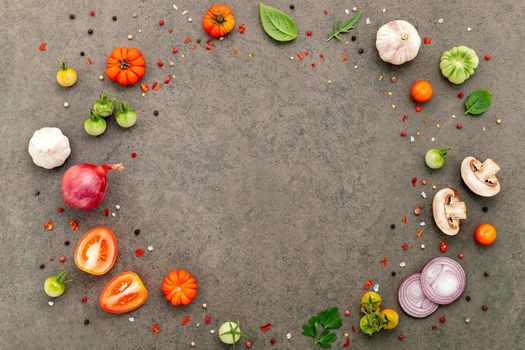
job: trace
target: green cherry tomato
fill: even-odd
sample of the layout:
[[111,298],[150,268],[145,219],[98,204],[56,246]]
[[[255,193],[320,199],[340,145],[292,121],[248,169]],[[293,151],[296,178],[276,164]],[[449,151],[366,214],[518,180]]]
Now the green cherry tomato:
[[104,133],[106,129],[106,123],[105,119],[99,116],[92,111],[91,110],[90,116],[85,120],[84,124],[84,128],[87,133],[92,136],[98,136]]
[[113,113],[114,103],[112,99],[107,97],[109,96],[105,93],[102,93],[97,101],[94,103],[93,108],[94,112],[99,116],[103,117],[107,117],[111,115]]
[[66,278],[66,272],[62,269],[57,275],[48,277],[44,284],[44,290],[47,295],[51,297],[58,297],[62,295],[65,291],[66,287],[66,283],[70,282]]
[[238,324],[234,322],[228,321],[222,324],[219,329],[219,337],[222,342],[226,344],[233,344],[237,343],[243,334],[242,333]]
[[380,331],[382,328],[383,324],[382,319],[379,313],[379,311],[376,312],[368,314],[366,314],[361,318],[360,323],[360,328],[362,332],[369,335],[370,336],[375,333]]
[[425,156],[425,161],[427,166],[432,169],[437,169],[441,168],[444,164],[445,163],[445,159],[450,148],[446,147],[445,147],[441,149],[435,149],[435,148],[428,150]]
[[132,109],[127,106],[127,104],[121,102],[119,105],[115,118],[118,125],[124,128],[128,128],[132,126],[136,123],[137,119],[137,113]]

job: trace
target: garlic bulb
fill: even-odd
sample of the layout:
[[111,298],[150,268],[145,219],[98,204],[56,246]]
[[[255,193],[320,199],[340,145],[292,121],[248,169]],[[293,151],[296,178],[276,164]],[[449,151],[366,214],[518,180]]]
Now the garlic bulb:
[[400,65],[408,61],[412,60],[417,56],[421,43],[421,39],[413,25],[403,20],[396,20],[385,24],[378,30],[376,40],[376,46],[382,60],[396,65]]
[[51,169],[62,165],[69,156],[71,152],[69,140],[62,132],[59,128],[51,127],[45,127],[36,131],[35,131],[29,142],[28,149],[33,161],[36,165],[47,169]]

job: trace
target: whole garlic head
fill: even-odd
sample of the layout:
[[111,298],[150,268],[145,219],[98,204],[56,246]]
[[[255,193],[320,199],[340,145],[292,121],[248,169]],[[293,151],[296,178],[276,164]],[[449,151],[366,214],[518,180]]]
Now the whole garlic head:
[[397,20],[386,23],[378,30],[376,38],[376,46],[380,56],[383,61],[397,65],[399,65],[412,60],[417,56],[421,43],[421,39],[413,25],[403,20]]
[[51,169],[62,165],[69,156],[71,152],[69,140],[62,132],[59,128],[53,127],[44,127],[34,132],[32,137],[29,142],[28,149],[33,161],[36,165],[47,169]]

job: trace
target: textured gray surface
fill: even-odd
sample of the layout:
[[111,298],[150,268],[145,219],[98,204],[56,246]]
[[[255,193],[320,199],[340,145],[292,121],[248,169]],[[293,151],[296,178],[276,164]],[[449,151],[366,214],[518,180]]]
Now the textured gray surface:
[[[0,204],[1,222],[0,347],[7,349],[134,349],[189,348],[192,340],[201,349],[225,349],[208,330],[217,328],[219,320],[240,319],[243,330],[252,337],[254,348],[270,348],[270,337],[277,338],[276,349],[309,349],[311,340],[300,335],[301,325],[313,313],[332,305],[352,310],[339,335],[358,324],[357,303],[366,278],[379,282],[384,305],[399,309],[395,295],[402,278],[420,269],[428,260],[440,254],[438,246],[444,236],[438,233],[430,215],[431,185],[457,187],[468,206],[468,217],[459,236],[448,238],[450,258],[463,251],[471,302],[461,299],[421,321],[402,314],[399,329],[370,337],[350,332],[352,348],[397,349],[516,349],[524,346],[523,325],[524,134],[522,86],[523,72],[524,2],[513,0],[480,5],[477,1],[339,2],[299,1],[291,12],[287,2],[268,1],[294,15],[301,37],[287,45],[274,44],[261,30],[256,1],[231,1],[238,23],[247,23],[246,34],[233,33],[211,53],[182,44],[185,37],[206,38],[200,27],[200,15],[212,2],[177,1],[179,12],[173,10],[171,1],[8,1],[1,1],[0,66],[2,197]],[[124,162],[125,172],[109,174],[109,191],[101,208],[87,213],[68,209],[59,215],[61,174],[75,162]],[[145,82],[162,81],[168,73],[177,75],[170,85],[141,98],[139,87],[123,88],[98,77],[113,46],[140,47],[149,63]],[[119,254],[115,268],[104,277],[93,277],[76,270],[72,256],[79,235],[93,225],[108,225],[118,234]],[[374,47],[375,31],[386,21],[403,18],[416,25],[422,37],[432,36],[432,44],[422,47],[416,60],[399,68],[381,62]],[[146,305],[128,315],[110,315],[99,310],[97,298],[104,285],[114,274],[128,270],[139,272],[151,293]],[[91,138],[83,132],[82,122],[100,91],[111,91],[142,111],[137,126],[124,132],[112,121],[103,137]],[[65,166],[48,172],[33,165],[26,149],[33,131],[44,126],[59,126],[70,139],[73,152]],[[494,158],[502,167],[503,191],[493,199],[477,198],[462,185],[458,168],[464,155]],[[461,43],[474,48],[480,56],[492,54],[491,62],[482,61],[474,77],[458,88],[441,78],[437,62],[443,51]],[[197,277],[200,289],[196,301],[186,309],[169,307],[160,293],[160,283],[167,270],[185,267]],[[353,43],[323,42],[334,18],[345,18],[344,8],[361,7],[373,24],[359,23]],[[481,87],[491,88],[495,97],[491,110],[479,118],[461,117],[462,103],[455,94]],[[67,256],[65,267],[75,281],[51,308],[41,286],[46,277],[63,266],[49,257]],[[436,97],[417,115],[406,93],[412,81],[423,78],[433,82]],[[433,173],[424,167],[423,156],[427,148],[446,145],[452,148],[446,167]],[[80,75],[76,86],[62,90],[55,82],[56,61],[65,57]],[[488,248],[478,247],[471,234],[480,222],[491,222],[498,228],[498,243]],[[413,144],[398,135],[403,130],[422,133]],[[101,209],[121,205],[116,217],[103,218]],[[215,319],[211,326],[194,327],[207,312]],[[412,176],[428,179],[428,186],[411,187]],[[135,258],[134,249],[154,245],[154,251]],[[306,49],[312,53],[302,62],[288,58]],[[411,213],[420,201],[425,204],[424,214],[416,219]],[[41,223],[52,217],[56,230],[45,233]],[[72,233],[67,224],[72,217],[78,220],[81,230]],[[427,223],[423,237],[415,239],[420,219]],[[175,62],[174,67],[157,68],[158,60]],[[275,324],[265,335],[258,328],[269,321]],[[154,321],[162,328],[155,337],[149,330]],[[180,12],[187,9],[194,22],[189,24]],[[179,325],[186,314],[192,317],[191,325]],[[378,262],[386,255],[391,259],[386,269]],[[40,41],[48,42],[46,52],[37,51]],[[404,112],[411,116],[405,124],[398,123]],[[349,62],[341,62],[342,52],[349,52]],[[399,246],[406,241],[412,247],[406,252]],[[180,47],[179,55],[171,55],[172,46]],[[446,324],[437,322],[440,315],[446,315]],[[426,201],[419,194],[424,190],[430,195]],[[303,35],[307,30],[315,31],[312,38]],[[407,336],[402,343],[397,338],[401,332]],[[158,28],[161,17],[167,25]],[[496,115],[504,121],[496,126]],[[395,73],[398,83],[389,82]],[[87,15],[93,7],[97,16]],[[400,223],[406,213],[408,224]]]

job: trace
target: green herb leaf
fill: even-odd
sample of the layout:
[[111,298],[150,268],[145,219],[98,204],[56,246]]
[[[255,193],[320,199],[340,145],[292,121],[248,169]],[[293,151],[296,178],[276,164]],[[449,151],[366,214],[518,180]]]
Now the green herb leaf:
[[478,115],[483,113],[488,110],[491,104],[492,100],[492,95],[490,91],[485,89],[479,89],[474,91],[469,95],[465,101],[465,106],[466,110],[464,114],[465,115],[469,114],[474,115]]
[[332,343],[336,341],[337,340],[337,336],[336,334],[331,332],[327,329],[324,329],[319,337],[314,343],[314,344],[318,344],[323,348],[331,348]]
[[334,22],[334,24],[331,32],[326,40],[327,41],[328,41],[334,38],[341,40],[339,36],[339,34],[343,33],[347,33],[357,25],[357,23],[361,17],[363,12],[359,11],[352,17],[346,23],[342,24],[338,21]]
[[275,8],[266,5],[260,2],[260,16],[263,27],[266,33],[275,40],[283,42],[294,40],[297,36],[297,28],[293,20],[285,13]]
[[303,330],[302,334],[306,336],[313,337],[315,338],[317,336],[319,321],[317,316],[314,316],[309,319],[307,323],[303,325]]
[[339,312],[337,307],[332,307],[334,308],[329,308],[319,313],[318,318],[319,318],[319,322],[322,324],[325,329],[339,329],[342,325],[342,321],[339,315]]

